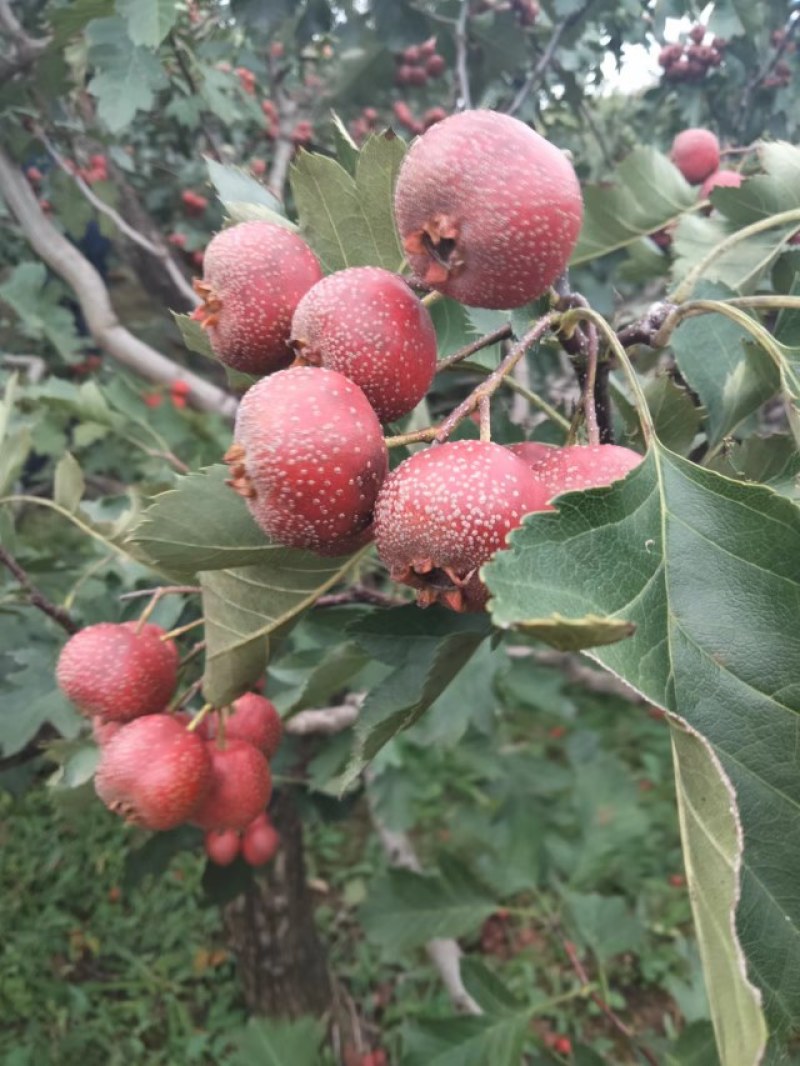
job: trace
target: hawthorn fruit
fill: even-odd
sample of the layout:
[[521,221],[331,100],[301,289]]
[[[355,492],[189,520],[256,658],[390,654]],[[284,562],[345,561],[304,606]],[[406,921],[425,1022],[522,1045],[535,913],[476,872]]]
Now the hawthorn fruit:
[[575,445],[554,449],[533,467],[532,473],[535,479],[544,485],[548,501],[561,493],[609,485],[614,481],[621,479],[642,462],[643,456],[632,450],[621,446],[609,444]]
[[271,773],[265,755],[246,741],[234,739],[226,742],[225,747],[218,747],[216,741],[206,741],[206,750],[210,760],[210,784],[205,795],[191,813],[191,822],[204,830],[244,829],[269,802],[272,789]]
[[195,289],[204,301],[201,321],[208,334],[214,354],[226,365],[249,374],[267,374],[288,366],[293,359],[288,343],[292,316],[301,298],[323,276],[319,262],[307,244],[298,236],[281,225],[255,220],[232,226],[216,235],[206,249],[203,263],[204,279],[195,281]]
[[525,514],[546,509],[548,499],[544,483],[535,479],[528,465],[509,450],[495,443],[469,440],[435,445],[406,459],[388,476],[375,506],[375,535],[379,557],[389,569],[392,579],[417,589],[417,601],[422,607],[438,602],[456,611],[476,611],[484,608],[488,595],[477,570],[504,544],[510,531],[520,525]]
[[206,743],[199,737],[186,729],[184,722],[166,713],[140,717],[124,726],[104,745],[95,778],[96,792],[105,805],[131,823],[153,830],[170,830],[187,820],[203,798],[212,783],[212,765]]
[[354,267],[329,275],[312,287],[299,303],[292,322],[291,343],[303,362],[337,371],[358,385],[363,391],[381,422],[391,422],[410,412],[426,394],[435,373],[437,356],[436,333],[428,310],[399,276],[377,267]]
[[[283,731],[283,724],[280,716],[271,701],[256,693],[247,693],[233,702],[233,711],[225,721],[224,734],[227,740],[242,740],[248,742],[263,753],[267,759],[273,758],[281,742]],[[219,733],[218,715],[211,715],[206,720],[206,735],[211,739]]]
[[206,833],[204,839],[204,845],[207,856],[215,865],[227,866],[233,863],[241,851],[241,841],[239,833],[231,828],[221,830],[211,830]]
[[56,676],[59,687],[83,714],[120,722],[163,711],[176,687],[179,656],[175,642],[162,640],[164,629],[148,623],[139,629],[139,622],[123,623],[101,623],[87,627],[72,636],[63,647],[57,665]]
[[395,214],[402,242],[414,272],[423,283],[467,305],[496,309],[518,307],[542,295],[566,266],[580,230],[583,208],[580,186],[570,161],[560,150],[517,119],[489,110],[472,110],[453,115],[430,127],[410,148],[402,164],[395,191]]
[[261,866],[272,860],[280,847],[280,836],[265,813],[261,813],[245,828],[242,839],[241,848],[243,857],[250,866]]
[[339,372],[317,367],[294,367],[259,382],[246,393],[238,409],[233,444],[224,457],[232,473],[228,484],[244,497],[255,521],[271,538],[287,546],[310,549],[322,555],[343,555],[370,541],[374,503],[387,471],[387,453],[379,421],[362,390]]
[[741,186],[743,179],[742,175],[737,171],[721,169],[714,172],[703,182],[698,195],[698,199],[707,199],[713,189],[720,187],[728,187],[737,188]]
[[700,128],[689,128],[679,133],[674,139],[671,150],[670,158],[690,184],[700,184],[718,169],[720,160],[720,148],[718,139],[711,131]]

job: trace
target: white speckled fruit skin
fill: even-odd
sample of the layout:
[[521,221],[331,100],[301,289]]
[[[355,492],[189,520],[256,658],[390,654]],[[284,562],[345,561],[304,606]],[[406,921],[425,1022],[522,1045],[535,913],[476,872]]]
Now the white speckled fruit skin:
[[[437,215],[452,219],[459,229],[454,257],[463,261],[464,267],[433,287],[467,305],[488,308],[514,308],[540,296],[565,269],[582,225],[583,205],[580,187],[571,163],[559,149],[517,119],[487,110],[472,110],[453,115],[433,126],[412,145],[402,164],[395,191],[395,214],[402,241],[425,228]],[[414,272],[423,280],[434,259],[428,254],[408,254]]]
[[245,450],[244,470],[256,496],[246,501],[255,520],[273,540],[288,546],[311,549],[322,555],[342,555],[367,538],[375,500],[387,471],[387,453],[379,421],[363,392],[343,375],[323,368],[297,367],[277,373],[253,386],[245,395],[238,410],[234,438]]
[[673,141],[670,158],[690,184],[700,184],[719,168],[720,156],[720,148],[718,139],[711,131],[701,128],[690,128],[680,132]]
[[355,267],[329,275],[316,284],[300,301],[292,321],[292,343],[298,342],[299,355],[310,363],[340,372],[361,387],[382,423],[390,422],[410,412],[425,395],[435,373],[437,351],[435,330],[428,311],[402,278],[378,267]]
[[161,641],[164,631],[159,626],[147,624],[137,633],[138,622],[123,623],[101,623],[84,628],[69,639],[60,653],[56,674],[59,687],[83,714],[99,716],[108,721],[127,721],[142,715],[158,713],[164,709],[173,693],[177,682],[178,652],[173,641]]
[[[535,481],[527,464],[499,444],[476,441],[458,441],[430,447],[404,461],[389,475],[378,497],[375,512],[375,531],[377,552],[396,580],[401,580],[408,567],[429,561],[435,569],[450,568],[463,577],[483,565],[505,542],[509,532],[520,525],[525,514],[545,509],[546,497],[543,485]],[[482,609],[488,595],[476,572],[464,589],[467,610]],[[407,583],[422,588],[413,574]]]
[[265,807],[269,801],[272,790],[272,781],[269,766],[264,755],[250,744],[241,740],[230,740],[224,748],[218,748],[215,741],[207,741],[206,746],[212,764],[211,783],[204,797],[192,813],[192,823],[206,830],[219,829],[244,829]]
[[205,742],[196,734],[187,732],[184,722],[170,715],[159,714],[142,717],[123,726],[104,746],[95,778],[95,788],[99,797],[111,810],[135,824],[154,830],[167,830],[184,823],[210,787],[212,772],[211,760]]
[[545,487],[548,500],[561,493],[608,485],[622,478],[642,462],[643,456],[625,447],[609,444],[584,446],[576,445],[555,449],[532,469],[533,477]]
[[322,276],[320,264],[310,248],[299,236],[282,226],[265,221],[256,220],[229,227],[215,236],[206,249],[203,266],[204,278],[222,304],[217,324],[207,328],[213,351],[223,363],[244,373],[267,374],[288,366],[294,358],[288,345],[292,316],[299,301]]
[[[245,740],[263,752],[267,759],[272,759],[280,745],[283,732],[282,720],[273,703],[266,698],[256,693],[246,693],[232,703],[233,710],[226,720],[224,730],[226,739],[231,740],[236,739]],[[209,739],[216,737],[219,730],[219,715],[215,712],[206,719],[206,734]]]

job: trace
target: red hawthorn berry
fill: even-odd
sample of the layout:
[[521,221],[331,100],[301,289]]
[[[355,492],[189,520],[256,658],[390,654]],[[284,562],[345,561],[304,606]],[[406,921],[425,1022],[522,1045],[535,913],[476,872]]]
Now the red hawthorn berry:
[[416,121],[408,104],[404,101],[395,101],[392,106],[395,117],[400,123],[410,130],[416,126]]
[[186,397],[172,392],[171,397],[171,403],[174,409],[185,409],[187,405]]
[[555,449],[555,445],[531,441],[515,443],[507,446],[508,450],[512,452],[524,461],[528,466],[533,467],[537,466],[541,461],[549,457]]
[[328,275],[311,288],[299,303],[292,321],[291,344],[303,362],[337,371],[356,383],[364,392],[382,424],[393,421],[412,411],[426,393],[435,374],[437,355],[436,333],[428,311],[402,278],[378,267],[354,267]]
[[627,448],[609,444],[583,446],[577,445],[554,449],[532,469],[532,476],[542,484],[548,501],[562,493],[595,487],[606,486],[623,477],[642,462],[643,456]]
[[432,37],[423,42],[419,46],[419,50],[420,58],[426,59],[432,56],[436,51],[436,47],[437,41],[435,36]]
[[267,168],[266,161],[261,158],[251,160],[250,167],[251,172],[256,176],[263,176],[265,173]]
[[706,28],[700,24],[695,24],[689,32],[689,36],[695,44],[701,44],[705,38]]
[[154,392],[146,392],[142,394],[143,401],[145,405],[151,408],[158,408],[163,402],[163,397],[160,393]]
[[208,201],[206,197],[198,194],[191,190],[185,190],[181,195],[181,201],[187,214],[194,217],[201,215],[208,206]]
[[265,814],[261,813],[244,830],[242,841],[242,856],[250,866],[260,866],[272,861],[280,846],[280,836]]
[[[192,252],[191,258],[193,265],[199,269],[202,269],[204,264],[204,252],[200,250]],[[203,313],[202,321],[204,321],[206,316]],[[203,310],[201,308],[195,310]]]
[[409,85],[411,83],[409,79],[410,74],[416,69],[407,65],[400,65],[395,72],[395,84],[400,87]]
[[421,55],[420,47],[417,45],[411,45],[402,52],[402,59],[404,63],[413,66],[419,62]]
[[570,162],[560,150],[516,119],[486,109],[457,113],[432,126],[408,151],[401,168],[395,191],[395,212],[400,234],[412,268],[424,283],[468,305],[497,309],[518,307],[541,295],[565,268],[580,231],[583,209],[580,187]]
[[546,509],[547,496],[544,484],[537,482],[528,466],[506,448],[494,443],[469,440],[432,446],[406,459],[388,476],[375,505],[375,536],[379,557],[389,569],[392,579],[417,589],[417,602],[424,607],[438,601],[456,611],[478,611],[484,607],[489,594],[480,579],[478,570],[505,543],[509,532],[520,525],[525,514]]
[[157,714],[139,718],[123,726],[103,748],[95,779],[96,792],[108,808],[134,824],[156,830],[172,829],[187,820],[210,787],[212,778],[212,766],[206,743],[193,733],[187,731],[184,724],[171,715]]
[[203,299],[206,313],[203,321],[216,356],[225,364],[246,373],[267,374],[287,366],[293,359],[288,343],[292,316],[301,298],[322,276],[319,262],[309,247],[299,236],[282,226],[258,219],[232,226],[216,235],[205,250],[203,281],[195,281],[195,289]]
[[187,397],[191,390],[191,387],[188,382],[182,379],[175,379],[171,385],[171,393]]
[[178,651],[173,641],[161,641],[164,631],[158,626],[146,624],[137,632],[138,622],[117,624],[101,623],[84,628],[69,639],[61,651],[56,670],[57,681],[61,689],[83,714],[123,722],[137,717],[162,711],[171,697],[177,683]]
[[663,47],[660,52],[658,59],[659,65],[665,68],[669,67],[678,60],[682,56],[683,52],[681,45],[677,44],[671,44]]
[[230,486],[243,495],[256,522],[270,537],[287,546],[309,548],[322,555],[346,554],[372,539],[370,526],[375,499],[387,471],[387,453],[379,421],[362,390],[336,371],[314,367],[295,367],[258,382],[245,395],[237,412],[234,441],[225,458],[230,465]]
[[262,110],[267,119],[271,122],[277,122],[279,117],[276,105],[270,99],[266,99],[261,102]]
[[364,108],[362,113],[364,121],[370,125],[373,126],[378,122],[378,112],[375,108],[369,107]]
[[295,125],[291,135],[292,142],[296,145],[307,145],[313,140],[313,128],[312,123],[306,120],[302,120]]
[[168,237],[168,243],[180,249],[184,249],[187,242],[187,236],[182,233],[171,233]]
[[43,213],[48,214],[52,212],[52,205],[49,200],[45,199],[39,199],[38,204]]
[[434,54],[427,59],[425,66],[425,71],[428,76],[435,79],[441,76],[444,72],[446,68],[446,61],[442,55]]
[[[743,179],[741,174],[736,171],[723,169],[716,171],[707,178],[702,185],[698,194],[698,199],[703,200],[708,198],[713,189],[721,187],[728,187],[737,188],[741,186]],[[706,212],[710,212],[711,208],[709,207]]]
[[[271,701],[255,693],[248,693],[233,702],[233,711],[225,722],[224,732],[226,740],[236,739],[246,741],[261,751],[268,760],[272,759],[277,751],[282,738],[283,724],[280,716]],[[206,718],[208,738],[214,738],[219,730],[218,715]]]
[[417,67],[405,67],[400,69],[405,71],[406,84],[415,87],[423,87],[427,84],[428,76],[425,69]]
[[677,888],[685,887],[686,883],[685,875],[678,873],[669,876],[668,881],[671,886]]
[[117,721],[108,721],[95,715],[92,719],[92,735],[98,747],[104,747],[110,740],[122,727],[124,723]]
[[564,1055],[570,1055],[572,1051],[572,1046],[570,1038],[566,1036],[557,1036],[554,1040],[552,1045],[553,1049],[557,1054]]
[[36,185],[40,184],[43,179],[43,175],[39,168],[30,165],[25,172],[28,179],[31,184]]
[[675,138],[672,145],[670,157],[687,181],[693,184],[700,184],[719,168],[720,156],[720,148],[718,139],[711,131],[699,128],[691,128],[682,131]]
[[241,849],[241,841],[239,832],[233,829],[224,829],[220,830],[209,830],[204,836],[204,845],[207,856],[215,865],[227,866],[234,862]]
[[269,801],[272,789],[271,773],[265,755],[243,740],[229,740],[224,748],[217,747],[216,741],[205,742],[211,765],[210,783],[207,792],[191,813],[191,822],[203,829],[244,829],[264,808]]
[[107,166],[107,156],[101,153],[91,154],[89,161],[92,167],[105,169]]
[[249,95],[253,95],[255,91],[255,85],[256,81],[255,74],[247,68],[242,67],[238,67],[234,69],[239,79],[243,91]]
[[426,131],[433,125],[446,119],[448,114],[446,110],[442,107],[437,106],[429,109],[423,114],[423,127]]

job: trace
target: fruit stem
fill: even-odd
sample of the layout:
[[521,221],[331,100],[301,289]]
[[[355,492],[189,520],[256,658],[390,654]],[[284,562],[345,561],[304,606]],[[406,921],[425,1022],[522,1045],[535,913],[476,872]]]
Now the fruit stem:
[[558,321],[560,316],[552,312],[541,317],[525,335],[515,344],[493,372],[459,405],[451,413],[440,426],[434,438],[434,443],[442,443],[459,423],[475,409],[483,399],[488,400],[511,372],[530,347],[536,343],[548,329],[552,328]]
[[213,704],[207,702],[193,717],[191,721],[187,727],[187,731],[192,732],[196,730],[213,708]]
[[482,397],[479,401],[478,406],[480,422],[479,421],[480,433],[480,440],[486,442],[491,441],[491,410],[489,397]]
[[598,356],[598,336],[596,326],[590,322],[587,332],[588,340],[588,351],[586,373],[582,401],[589,442],[591,446],[598,445],[600,441],[600,434],[595,403],[595,393],[597,376]]
[[463,360],[483,349],[508,338],[513,334],[511,325],[507,324],[469,344],[437,363],[436,372],[446,370]]
[[189,686],[189,688],[182,694],[177,694],[170,702],[166,710],[170,713],[188,705],[194,697],[200,690],[202,686],[202,678],[199,678]]
[[152,594],[150,600],[139,617],[137,626],[135,631],[137,635],[141,632],[144,626],[152,614],[161,598],[164,594],[162,588],[157,588]]
[[172,630],[160,637],[160,641],[164,642],[173,639],[195,628],[200,625],[203,625],[205,620],[201,617],[185,625]]
[[421,299],[421,303],[427,307],[429,307],[436,303],[443,298],[443,294],[440,292],[435,290],[428,293],[423,297]]

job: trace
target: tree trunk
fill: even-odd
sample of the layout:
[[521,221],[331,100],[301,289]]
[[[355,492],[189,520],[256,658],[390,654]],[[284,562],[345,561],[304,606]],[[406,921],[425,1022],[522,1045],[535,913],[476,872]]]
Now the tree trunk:
[[275,860],[258,873],[249,889],[224,907],[223,917],[228,943],[236,957],[246,1004],[251,1012],[267,1016],[294,1018],[303,1015],[321,1016],[334,1008],[334,993],[324,950],[317,935],[304,863],[302,825],[289,790],[284,788],[277,796],[270,810],[270,816],[281,837],[281,847]]

